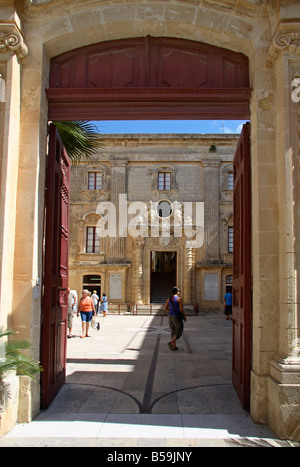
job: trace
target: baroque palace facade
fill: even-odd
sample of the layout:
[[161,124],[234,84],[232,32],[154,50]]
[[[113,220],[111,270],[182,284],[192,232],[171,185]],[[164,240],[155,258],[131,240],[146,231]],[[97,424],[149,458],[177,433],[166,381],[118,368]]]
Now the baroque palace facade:
[[[96,157],[94,162],[82,162],[71,170],[70,230],[69,285],[80,294],[82,288],[97,290],[98,294],[106,293],[111,305],[117,304],[136,312],[136,305],[163,304],[171,292],[173,286],[178,284],[185,304],[192,308],[197,304],[200,310],[223,310],[223,298],[226,288],[232,286],[233,229],[233,158],[238,138],[234,135],[115,135],[103,137],[104,153]],[[119,216],[124,216],[124,236],[120,236]],[[112,218],[107,214],[110,209],[113,214]]]
[[[39,361],[41,356],[44,369],[39,382],[32,382],[25,377],[12,376],[10,380],[12,398],[1,413],[1,433],[6,432],[18,421],[28,422],[47,405],[65,381],[67,255],[58,259],[58,238],[65,254],[68,242],[68,216],[58,220],[51,235],[47,232],[55,226],[49,219],[45,224],[45,205],[49,214],[51,191],[55,200],[60,196],[64,215],[68,206],[68,165],[58,153],[48,153],[49,122],[55,120],[237,119],[250,121],[251,148],[248,159],[251,174],[249,201],[252,208],[247,234],[252,279],[235,287],[234,330],[237,341],[246,322],[248,346],[234,354],[233,363],[242,370],[245,356],[247,357],[247,382],[240,378],[242,392],[246,388],[249,396],[249,413],[256,422],[268,423],[278,437],[300,439],[300,326],[299,326],[300,259],[299,187],[300,17],[298,0],[2,0],[0,3],[0,328],[12,328],[20,338],[32,341],[32,356]],[[103,159],[90,168],[97,189],[97,172],[103,173],[98,199],[91,198],[88,184],[93,182],[80,175],[73,196],[91,208],[74,215],[76,246],[71,248],[72,269],[69,277],[73,288],[81,289],[95,256],[83,249],[93,248],[93,229],[105,214],[95,211],[100,201],[111,201],[116,207],[120,200],[115,198],[120,192],[128,195],[127,202],[135,210],[137,200],[147,205],[149,201],[204,203],[208,213],[206,197],[219,204],[219,210],[209,209],[212,217],[204,215],[203,246],[197,248],[182,248],[183,238],[175,235],[159,245],[157,237],[146,235],[139,240],[133,236],[100,239],[101,291],[109,294],[112,300],[150,302],[149,270],[159,273],[163,251],[171,270],[174,268],[186,303],[197,301],[204,307],[206,297],[219,299],[213,300],[220,307],[230,260],[227,256],[227,234],[230,228],[230,204],[223,190],[224,172],[221,170],[231,162],[232,150],[224,154],[216,143],[199,140],[199,153],[191,142],[184,150],[184,159],[173,147],[184,148],[181,142],[172,143],[171,155],[162,150],[163,164],[154,157],[158,147],[170,142],[170,138],[138,141],[137,148],[149,161],[136,161],[136,152],[114,144],[118,139],[107,141],[114,159]],[[246,321],[243,322],[243,290],[253,288]],[[49,175],[49,166],[57,161],[57,180],[62,180],[61,193]],[[85,260],[89,265],[76,280],[74,264]],[[217,230],[215,238],[205,229],[211,224]],[[213,143],[218,148],[216,153],[208,152]],[[162,198],[159,183],[166,183]],[[189,188],[197,185],[197,196]],[[212,258],[220,263],[211,265]],[[53,148],[54,137],[49,138]]]

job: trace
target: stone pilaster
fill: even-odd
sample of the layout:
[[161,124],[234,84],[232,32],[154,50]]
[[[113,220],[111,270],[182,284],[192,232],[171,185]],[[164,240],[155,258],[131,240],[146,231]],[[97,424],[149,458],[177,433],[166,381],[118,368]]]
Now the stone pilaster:
[[[269,86],[267,99],[253,96],[253,104],[257,98],[259,110],[252,121],[252,128],[258,128],[257,133],[253,132],[251,141],[252,151],[252,189],[253,273],[253,345],[251,387],[251,415],[255,421],[268,423],[279,438],[300,440],[299,420],[300,416],[300,356],[299,333],[299,198],[299,110],[298,92],[293,83],[294,79],[298,77],[300,69],[300,25],[287,16],[278,22],[269,51],[268,58],[272,65],[265,75],[270,82],[273,71],[275,85]],[[263,71],[260,67],[258,58],[255,68],[259,71],[259,80],[263,80]],[[276,199],[273,189],[277,186]],[[266,121],[277,123],[266,125]],[[275,158],[265,156],[276,154]]]
[[203,160],[204,170],[204,191],[205,195],[204,220],[204,260],[207,262],[219,260],[219,161]]
[[114,204],[116,210],[116,214],[117,230],[116,228],[117,236],[115,237],[110,237],[110,249],[109,262],[119,262],[124,261],[125,253],[125,238],[119,236],[119,194],[126,194],[126,166],[127,162],[123,160],[116,160],[112,161],[111,168],[111,197],[110,201]]
[[132,280],[132,298],[133,304],[143,304],[143,255],[144,239],[139,237],[133,240],[133,268],[132,275],[133,273]]
[[[278,35],[282,42],[287,44],[278,60],[278,65],[282,71],[282,81],[283,85],[282,94],[283,109],[279,119],[281,125],[277,132],[280,168],[279,180],[284,189],[281,189],[279,199],[279,216],[281,253],[279,260],[279,303],[280,307],[279,336],[278,348],[276,354],[270,363],[270,377],[268,383],[269,410],[268,419],[270,426],[281,437],[300,441],[300,338],[299,315],[299,295],[300,285],[299,276],[300,252],[299,241],[300,223],[299,219],[300,185],[300,105],[297,99],[293,99],[291,83],[293,83],[294,78],[300,76],[300,24],[293,27],[290,23],[288,30]],[[284,142],[281,147],[279,142]]]

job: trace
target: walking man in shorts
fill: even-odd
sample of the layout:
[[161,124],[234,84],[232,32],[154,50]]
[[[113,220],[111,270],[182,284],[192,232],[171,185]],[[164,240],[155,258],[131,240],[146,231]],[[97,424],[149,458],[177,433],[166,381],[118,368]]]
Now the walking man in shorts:
[[226,320],[229,320],[231,315],[232,315],[232,294],[227,288],[227,291],[224,297],[224,304],[225,310]]
[[176,345],[176,342],[182,335],[184,327],[183,321],[186,321],[186,316],[183,309],[183,304],[182,300],[179,296],[180,291],[178,287],[173,287],[172,295],[167,301],[164,307],[164,311],[169,314],[169,324],[171,332],[171,339],[168,345],[171,351],[179,350]]

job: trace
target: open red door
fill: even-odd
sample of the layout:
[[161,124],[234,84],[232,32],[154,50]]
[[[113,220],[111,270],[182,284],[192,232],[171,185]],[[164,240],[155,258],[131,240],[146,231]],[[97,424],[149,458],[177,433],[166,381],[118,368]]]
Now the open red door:
[[65,382],[67,327],[68,299],[68,252],[69,230],[69,197],[70,175],[70,162],[55,126],[50,124],[49,149],[46,180],[45,227],[43,292],[41,328],[41,364],[44,370],[41,374],[41,408],[48,408],[61,387]]
[[246,123],[243,127],[234,158],[234,243],[233,266],[233,356],[232,364],[233,368],[233,385],[245,410],[249,410],[250,406],[250,375],[251,371],[252,313],[252,278],[251,255],[251,163],[250,140],[250,124]]

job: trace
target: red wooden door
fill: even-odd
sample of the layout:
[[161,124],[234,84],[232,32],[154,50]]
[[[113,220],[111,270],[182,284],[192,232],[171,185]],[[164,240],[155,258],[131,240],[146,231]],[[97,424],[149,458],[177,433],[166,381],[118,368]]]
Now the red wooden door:
[[65,381],[67,329],[68,297],[67,289],[68,285],[68,250],[69,228],[69,196],[70,174],[70,164],[68,156],[63,146],[55,126],[51,124],[49,138],[49,149],[46,179],[45,228],[43,293],[41,332],[41,364],[44,370],[41,374],[41,405],[43,409],[48,407]]
[[250,406],[250,383],[251,361],[251,340],[252,318],[252,280],[251,257],[251,173],[250,169],[251,165],[250,142],[250,124],[246,123],[243,127],[234,158],[234,243],[233,266],[233,357],[232,365],[233,367],[233,384],[236,391],[245,410],[249,410]]
[[182,118],[243,119],[249,118],[250,112],[249,102],[251,95],[249,84],[249,60],[245,55],[211,45],[189,40],[166,37],[152,37],[148,36],[102,42],[69,51],[53,58],[51,64],[49,87],[46,92],[49,106],[49,120],[70,120],[75,119],[92,120],[145,119],[178,119]]

